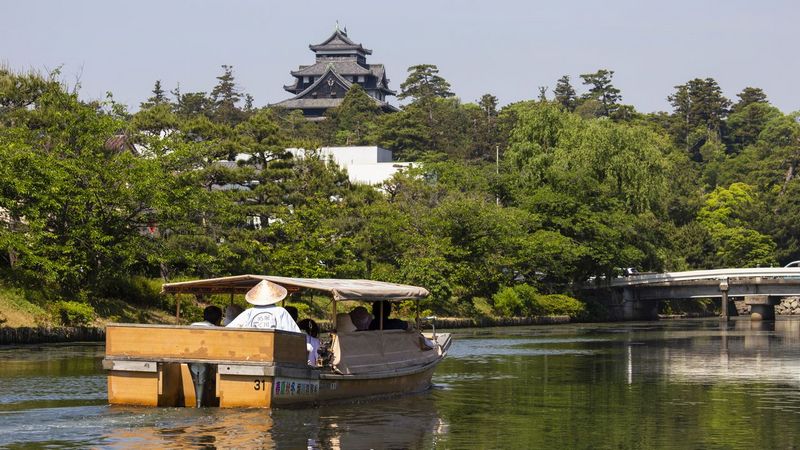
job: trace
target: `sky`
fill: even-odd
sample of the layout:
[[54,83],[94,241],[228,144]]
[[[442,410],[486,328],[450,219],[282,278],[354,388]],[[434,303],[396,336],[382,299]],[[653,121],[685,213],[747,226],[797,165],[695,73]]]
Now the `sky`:
[[315,59],[307,45],[321,43],[332,33],[337,22],[348,30],[348,37],[374,51],[367,62],[385,64],[392,88],[398,91],[410,65],[434,63],[463,102],[474,102],[487,92],[498,97],[501,105],[538,97],[538,86],[548,86],[550,96],[558,78],[568,74],[579,93],[584,91],[578,75],[603,68],[615,71],[613,82],[622,92],[623,102],[645,112],[672,110],[666,99],[678,85],[696,77],[716,79],[727,97],[736,100],[736,94],[748,86],[763,88],[773,104],[785,112],[800,110],[800,90],[795,79],[800,70],[796,28],[800,20],[800,3],[795,0],[642,0],[550,1],[500,0],[468,1],[431,0],[381,1],[294,1],[240,0],[215,1],[7,0],[0,1],[0,64],[17,71],[61,69],[61,78],[71,86],[79,80],[82,99],[104,99],[107,91],[133,111],[150,95],[155,79],[168,91],[179,85],[182,92],[211,91],[223,64],[232,65],[238,88],[254,96],[257,107],[292,97],[282,87],[292,82],[290,71]]

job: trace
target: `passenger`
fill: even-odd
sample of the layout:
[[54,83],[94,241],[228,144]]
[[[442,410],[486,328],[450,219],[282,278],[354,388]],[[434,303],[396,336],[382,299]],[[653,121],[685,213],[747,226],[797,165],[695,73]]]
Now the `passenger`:
[[307,318],[300,321],[298,325],[301,330],[306,333],[306,338],[308,354],[308,365],[316,367],[319,356],[319,349],[320,345],[319,336],[319,325],[312,319]]
[[[196,402],[195,407],[205,406],[203,400],[206,394],[214,391],[215,387],[207,381],[215,379],[214,368],[211,364],[199,363],[189,363],[188,366],[195,389]],[[204,321],[192,323],[191,326],[196,327],[218,327],[222,318],[222,311],[219,307],[211,305],[205,308],[203,312]]]
[[232,304],[227,306],[224,314],[224,318],[222,322],[222,326],[226,326],[234,320],[237,316],[243,312],[243,308],[234,304]]
[[298,323],[298,310],[296,307],[292,306],[286,306],[285,308],[295,323]]
[[395,329],[408,330],[408,323],[399,319],[390,319],[389,316],[391,313],[391,303],[387,301],[375,301],[372,305],[372,313],[374,317],[369,327],[370,330],[377,330],[381,329],[381,310],[383,315],[383,330]]
[[369,330],[371,323],[373,319],[372,315],[368,312],[366,308],[362,306],[358,306],[352,310],[349,314],[352,321],[355,326],[357,331],[362,331]]
[[236,317],[227,327],[238,328],[276,329],[300,333],[301,331],[286,309],[275,305],[286,297],[288,293],[284,287],[266,280],[263,280],[245,294],[246,301],[254,306],[246,310]]
[[211,305],[204,309],[203,314],[204,320],[200,322],[196,322],[191,324],[191,326],[201,326],[210,327],[219,326],[222,318],[222,311],[219,307]]
[[351,316],[347,313],[338,313],[336,316],[336,324],[335,329],[336,333],[351,333],[357,331],[357,329],[353,323]]

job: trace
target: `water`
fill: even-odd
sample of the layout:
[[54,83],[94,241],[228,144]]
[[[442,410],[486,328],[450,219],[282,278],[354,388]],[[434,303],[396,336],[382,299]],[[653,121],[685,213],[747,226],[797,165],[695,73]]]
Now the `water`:
[[553,326],[456,331],[451,353],[434,374],[435,389],[423,394],[382,400],[302,409],[246,410],[116,407],[107,406],[105,377],[100,366],[104,347],[95,345],[58,345],[0,349],[0,448],[162,447],[328,449],[403,448],[800,448],[800,317],[761,325],[742,318],[722,328],[717,320],[669,321],[653,323]]

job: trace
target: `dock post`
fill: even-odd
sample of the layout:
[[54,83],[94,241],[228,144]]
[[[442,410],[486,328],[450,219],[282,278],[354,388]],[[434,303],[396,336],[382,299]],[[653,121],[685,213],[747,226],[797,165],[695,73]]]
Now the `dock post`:
[[728,283],[727,278],[721,280],[719,287],[722,295],[721,298],[721,312],[720,321],[730,321],[730,317],[728,311],[728,293],[729,287]]

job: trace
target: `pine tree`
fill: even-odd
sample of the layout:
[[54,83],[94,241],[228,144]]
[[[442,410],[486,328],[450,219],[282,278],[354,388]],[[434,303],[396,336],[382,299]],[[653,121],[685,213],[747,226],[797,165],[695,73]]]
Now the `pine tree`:
[[696,78],[683,85],[675,86],[676,92],[667,98],[674,108],[675,128],[675,141],[682,144],[695,161],[703,161],[699,150],[711,136],[716,140],[723,140],[723,125],[731,102],[723,96],[721,88],[713,78],[700,79]]
[[579,75],[583,80],[583,84],[590,86],[589,92],[583,95],[583,99],[599,101],[601,105],[601,115],[607,117],[611,116],[618,108],[618,104],[621,99],[620,90],[613,86],[611,82],[614,72],[605,69],[601,69],[594,73]]
[[401,85],[401,92],[398,96],[399,99],[411,98],[415,101],[425,101],[434,98],[448,98],[454,95],[450,90],[450,84],[442,77],[438,75],[439,71],[437,65],[427,64],[423,64],[408,67],[409,76]]
[[223,74],[217,77],[218,83],[211,92],[211,100],[214,108],[213,117],[217,121],[229,124],[234,125],[241,121],[243,117],[242,112],[236,105],[241,100],[242,95],[236,86],[233,74],[233,66],[226,65],[222,65],[223,70]]
[[570,78],[568,75],[564,75],[558,80],[554,91],[555,101],[561,104],[567,111],[574,111],[577,103],[577,97],[576,92],[570,82]]
[[140,109],[146,109],[154,107],[168,102],[164,91],[161,86],[160,80],[156,80],[154,84],[153,90],[151,91],[153,95],[147,99],[147,101],[140,104]]
[[546,93],[549,87],[545,86],[539,86],[538,88],[539,92],[538,99],[539,102],[546,102],[547,100]]
[[769,104],[767,97],[763,90],[759,88],[745,87],[741,93],[737,94],[740,100],[731,107],[731,114],[738,111],[753,103],[758,103]]
[[366,145],[375,143],[367,139],[368,132],[373,128],[376,117],[381,113],[380,108],[372,97],[371,98],[359,84],[353,84],[350,88],[339,106],[328,112],[329,123],[333,128],[333,140],[340,145]]
[[496,96],[487,93],[482,96],[479,100],[478,104],[483,112],[486,114],[487,120],[497,115],[498,100]]

